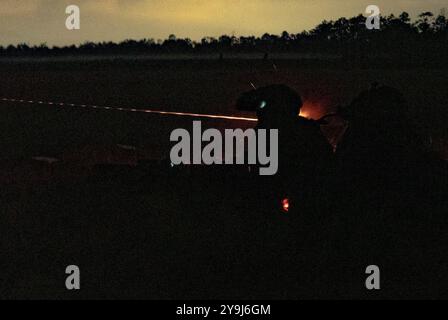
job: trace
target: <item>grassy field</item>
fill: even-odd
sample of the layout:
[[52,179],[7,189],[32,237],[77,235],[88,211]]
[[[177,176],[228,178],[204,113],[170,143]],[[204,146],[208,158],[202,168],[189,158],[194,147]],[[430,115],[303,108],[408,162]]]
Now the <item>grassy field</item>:
[[[398,253],[393,246],[384,246],[387,257],[400,256],[399,266],[388,277],[394,281],[390,288],[370,296],[364,291],[363,282],[344,268],[344,259],[327,246],[331,241],[328,225],[317,227],[311,246],[303,257],[291,256],[292,244],[288,242],[289,227],[271,218],[269,208],[264,207],[263,196],[252,190],[257,183],[240,168],[173,168],[157,160],[168,158],[170,149],[169,134],[175,128],[191,128],[193,118],[185,118],[7,102],[0,101],[0,119],[1,177],[13,172],[25,181],[34,180],[21,186],[2,183],[0,223],[0,297],[7,298],[272,298],[422,297],[445,296],[442,267],[447,264],[442,246],[428,244],[447,240],[438,212],[446,212],[446,197],[437,195],[429,200],[422,196],[419,207],[413,210],[435,218],[440,232],[431,234],[419,247],[411,244],[417,233],[400,242],[407,254]],[[240,60],[143,60],[117,59],[80,61],[0,61],[0,97],[30,100],[233,115],[253,115],[236,112],[234,104],[240,93],[251,89],[251,82],[257,86],[283,82],[298,90],[305,100],[305,114],[317,118],[341,105],[347,104],[374,81],[396,87],[402,91],[409,101],[414,120],[432,135],[434,141],[447,141],[448,78],[445,70],[395,67],[356,68],[348,63],[342,65],[330,60],[287,60],[265,61],[252,59]],[[79,265],[82,271],[82,291],[73,293],[65,290],[65,267],[70,264]],[[231,128],[252,126],[253,123],[205,119],[203,127]],[[64,160],[54,165],[38,164],[29,160],[37,156],[53,157]],[[117,144],[136,147],[130,154],[111,155]],[[411,272],[422,268],[434,276],[429,282]],[[328,261],[315,270],[319,256],[328,256]],[[385,226],[364,224],[363,231]],[[442,194],[443,182],[432,185]],[[427,226],[418,218],[407,225],[420,224]],[[353,233],[339,230],[344,237]],[[384,244],[375,238],[378,247]],[[445,177],[445,170],[437,175]],[[323,278],[312,278],[319,273]],[[39,178],[46,175],[54,179]]]
[[[433,133],[435,140],[447,137],[447,111],[448,99],[446,70],[380,67],[362,69],[338,65],[334,61],[286,60],[269,61],[255,60],[135,60],[119,59],[115,60],[63,61],[52,62],[48,61],[0,62],[0,71],[3,76],[0,82],[0,97],[111,106],[159,109],[163,110],[237,115],[234,104],[240,93],[251,89],[250,83],[261,86],[273,83],[284,83],[298,90],[305,99],[304,113],[316,119],[339,105],[348,104],[355,96],[375,81],[398,88],[405,94],[411,106],[411,111],[417,123]],[[157,146],[168,145],[168,133],[175,127],[190,125],[192,119],[170,119],[158,116],[129,115],[104,111],[84,112],[77,110],[66,110],[45,106],[27,106],[1,103],[0,118],[3,134],[0,142],[3,152],[2,158],[34,154],[50,146],[53,154],[71,145],[90,142],[118,143],[139,146],[145,145]],[[210,125],[217,127],[247,126],[249,124],[215,121]]]

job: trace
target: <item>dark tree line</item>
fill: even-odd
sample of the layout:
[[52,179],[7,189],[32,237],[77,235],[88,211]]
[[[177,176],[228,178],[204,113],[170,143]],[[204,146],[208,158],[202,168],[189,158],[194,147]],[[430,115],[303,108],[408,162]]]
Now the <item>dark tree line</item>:
[[227,53],[262,53],[265,57],[270,53],[321,53],[342,56],[351,55],[377,57],[381,56],[419,58],[417,57],[443,58],[448,57],[448,20],[443,13],[437,16],[430,12],[421,13],[415,21],[411,21],[408,13],[404,12],[397,16],[392,14],[386,17],[381,17],[381,26],[379,30],[368,30],[365,25],[366,18],[362,15],[349,18],[341,18],[335,21],[324,21],[311,30],[295,34],[284,31],[281,35],[265,34],[260,37],[250,36],[232,36],[224,35],[218,38],[210,37],[205,37],[199,41],[193,41],[187,38],[181,39],[172,34],[165,40],[144,39],[140,40],[126,40],[119,43],[109,42],[103,42],[97,43],[87,42],[78,46],[48,47],[45,43],[38,46],[30,46],[24,43],[14,46],[0,47],[0,56],[45,56],[80,55],[163,54],[218,54],[223,55]]

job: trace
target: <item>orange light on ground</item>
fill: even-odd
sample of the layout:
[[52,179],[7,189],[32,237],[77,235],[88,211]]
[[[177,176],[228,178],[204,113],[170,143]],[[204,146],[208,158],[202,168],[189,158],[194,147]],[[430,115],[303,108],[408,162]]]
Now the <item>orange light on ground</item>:
[[290,199],[286,198],[282,200],[282,208],[284,212],[289,212],[290,204],[289,205],[289,200]]

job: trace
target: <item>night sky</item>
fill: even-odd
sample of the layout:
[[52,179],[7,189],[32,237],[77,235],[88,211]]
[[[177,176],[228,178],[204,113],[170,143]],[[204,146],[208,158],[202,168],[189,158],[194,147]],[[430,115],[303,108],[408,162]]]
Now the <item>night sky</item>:
[[[443,7],[448,7],[448,0],[344,0],[225,0],[54,0],[2,0],[0,8],[0,45],[16,44],[25,42],[31,45],[43,43],[54,45],[79,44],[86,41],[120,41],[128,38],[139,39],[144,38],[165,39],[171,34],[196,40],[206,36],[218,36],[223,34],[236,35],[254,35],[259,36],[266,32],[278,34],[285,30],[292,33],[296,33],[312,28],[324,19],[336,19],[343,16],[353,16],[364,12],[367,5],[374,4],[379,6],[383,14],[387,15],[391,13],[398,14],[405,10],[414,18],[423,11],[431,11],[438,14]],[[65,7],[71,4],[77,4],[81,9],[81,31],[68,31],[65,27]]]

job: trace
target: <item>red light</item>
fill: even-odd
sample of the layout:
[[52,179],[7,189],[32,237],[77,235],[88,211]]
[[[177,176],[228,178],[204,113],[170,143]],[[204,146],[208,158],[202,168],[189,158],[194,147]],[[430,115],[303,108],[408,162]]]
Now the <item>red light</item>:
[[286,198],[282,200],[282,208],[284,212],[288,212],[289,211],[290,203],[289,205],[289,200],[290,199]]

